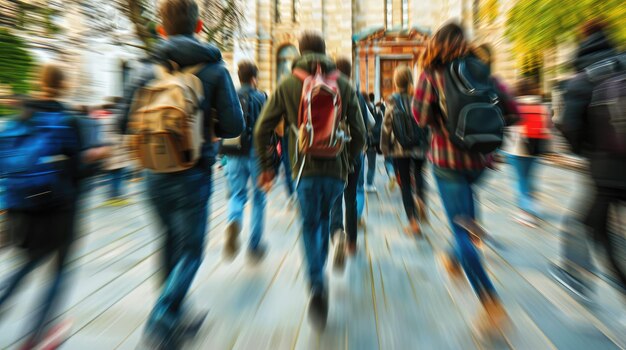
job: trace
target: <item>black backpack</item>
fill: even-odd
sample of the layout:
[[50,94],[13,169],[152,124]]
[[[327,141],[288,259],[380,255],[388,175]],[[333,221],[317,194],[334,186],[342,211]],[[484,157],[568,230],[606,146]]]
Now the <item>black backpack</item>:
[[238,96],[242,109],[245,125],[244,129],[239,137],[222,140],[220,151],[221,154],[230,155],[248,155],[252,146],[252,137],[254,126],[260,114],[260,110],[252,110],[252,105],[251,103],[253,99],[262,107],[267,100],[267,96],[263,92],[265,99],[260,101],[249,92],[239,92]]
[[501,99],[495,83],[491,76],[489,67],[477,58],[472,56],[457,59],[447,65],[444,76],[445,82],[444,86],[445,92],[447,112],[446,128],[452,143],[459,148],[467,151],[486,154],[495,151],[503,144],[505,121],[501,104]]
[[599,62],[585,69],[588,78],[593,85],[592,98],[588,110],[589,114],[587,122],[591,136],[589,140],[594,151],[605,152],[626,160],[626,54]]
[[400,94],[393,94],[392,97],[394,101],[392,120],[392,128],[395,138],[402,147],[406,150],[417,148],[424,148],[427,144],[427,134],[425,130],[418,125],[415,119],[410,112],[410,107],[405,106],[402,98]]

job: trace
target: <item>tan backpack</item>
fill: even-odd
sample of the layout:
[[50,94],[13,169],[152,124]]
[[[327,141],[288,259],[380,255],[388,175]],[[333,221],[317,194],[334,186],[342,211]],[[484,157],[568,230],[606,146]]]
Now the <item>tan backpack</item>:
[[138,89],[133,98],[128,128],[136,138],[133,143],[135,151],[143,167],[158,173],[168,173],[186,170],[193,167],[201,156],[201,150],[204,142],[203,133],[204,112],[201,107],[204,97],[203,85],[200,79],[195,75],[203,66],[197,66],[180,69],[172,63],[174,67],[171,71],[162,66],[156,66],[156,77],[146,85]]

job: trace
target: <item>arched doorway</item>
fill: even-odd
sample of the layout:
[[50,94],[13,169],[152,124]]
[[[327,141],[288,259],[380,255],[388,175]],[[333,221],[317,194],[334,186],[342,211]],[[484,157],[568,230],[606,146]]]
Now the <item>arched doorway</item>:
[[296,47],[292,45],[288,44],[288,45],[283,46],[278,50],[277,57],[277,64],[276,83],[278,84],[285,75],[291,74],[292,65],[299,55],[299,53]]

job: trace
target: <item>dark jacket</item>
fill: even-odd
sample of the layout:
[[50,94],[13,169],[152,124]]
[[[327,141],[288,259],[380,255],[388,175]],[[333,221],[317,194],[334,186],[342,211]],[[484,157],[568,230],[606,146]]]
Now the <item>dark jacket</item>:
[[[215,163],[218,145],[211,142],[211,129],[215,130],[215,136],[223,138],[232,138],[240,135],[244,127],[243,115],[237,94],[230,75],[222,59],[221,52],[215,47],[209,44],[202,43],[192,36],[181,35],[170,37],[162,42],[157,48],[152,62],[159,64],[165,64],[169,61],[173,61],[182,68],[202,64],[203,68],[197,73],[204,86],[205,99],[202,106],[205,113],[204,128],[205,143],[203,147],[200,165],[209,166]],[[126,130],[130,105],[135,92],[139,87],[143,86],[155,77],[153,64],[147,64],[143,71],[133,83],[126,89],[125,98],[127,104],[122,120],[122,130]],[[217,124],[211,120],[212,109],[216,110]]]
[[623,158],[604,152],[598,152],[593,136],[594,128],[598,127],[589,112],[588,108],[592,98],[594,85],[585,70],[596,63],[615,57],[617,53],[604,34],[598,33],[592,35],[582,42],[578,50],[574,63],[577,73],[573,78],[566,83],[564,95],[564,107],[561,120],[557,126],[570,145],[575,153],[583,155],[589,159],[591,173],[595,182],[600,186],[619,188],[626,188],[626,162]]
[[244,108],[243,112],[245,125],[244,132],[241,133],[242,141],[241,139],[242,147],[240,151],[226,153],[229,155],[243,155],[248,156],[253,146],[253,131],[257,121],[258,121],[261,111],[267,100],[267,95],[263,92],[255,88],[248,84],[243,84],[237,92],[240,99],[245,98],[248,104],[242,102],[242,108]]
[[[360,110],[356,92],[347,78],[342,75],[338,81],[342,103],[342,112],[346,117],[350,130],[351,140],[341,157],[329,160],[307,159],[302,173],[302,177],[319,176],[324,176],[336,178],[346,181],[348,173],[364,149],[365,139],[365,128]],[[292,75],[282,81],[265,106],[257,123],[254,134],[255,142],[255,147],[259,153],[262,169],[267,170],[272,169],[272,157],[270,153],[261,151],[269,144],[274,130],[281,120],[285,119],[285,132],[294,135],[294,125],[297,129],[298,112],[303,84],[301,80]],[[327,56],[313,53],[306,53],[294,63],[294,67],[301,68],[310,72],[317,61],[321,64],[323,71],[327,72],[335,69],[335,63]],[[290,160],[294,176],[297,177],[300,164],[302,160],[299,156],[297,163],[293,155]],[[295,155],[297,138],[289,136],[289,145],[288,154]]]

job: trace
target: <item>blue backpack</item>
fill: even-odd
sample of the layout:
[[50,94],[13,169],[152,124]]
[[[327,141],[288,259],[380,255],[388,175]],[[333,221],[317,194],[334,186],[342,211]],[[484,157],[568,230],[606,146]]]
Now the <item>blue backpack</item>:
[[17,210],[40,210],[56,206],[67,202],[74,194],[68,153],[78,149],[78,135],[75,129],[70,124],[66,115],[61,112],[38,112],[28,119],[22,120],[11,120],[5,124],[4,130],[0,131],[0,174],[4,179],[6,208]]

